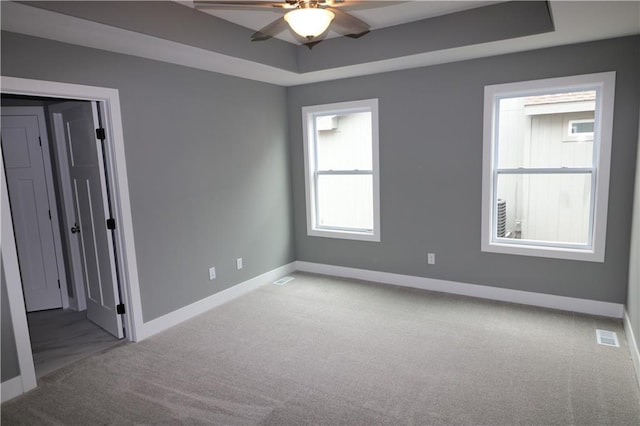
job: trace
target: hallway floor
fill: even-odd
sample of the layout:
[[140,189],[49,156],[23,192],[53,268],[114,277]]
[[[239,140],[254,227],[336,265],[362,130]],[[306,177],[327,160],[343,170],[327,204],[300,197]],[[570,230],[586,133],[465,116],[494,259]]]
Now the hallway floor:
[[30,337],[36,374],[38,379],[60,368],[115,345],[125,342],[125,339],[120,340],[105,331],[86,318],[86,311],[79,312],[71,310],[55,309],[46,311],[32,312],[27,314]]

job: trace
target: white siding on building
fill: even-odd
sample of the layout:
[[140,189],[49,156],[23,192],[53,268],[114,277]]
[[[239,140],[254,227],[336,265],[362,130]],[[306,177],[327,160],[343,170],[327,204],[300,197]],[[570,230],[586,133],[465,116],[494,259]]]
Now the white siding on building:
[[[591,173],[579,174],[534,174],[499,175],[497,188],[498,198],[506,200],[507,222],[507,231],[515,231],[521,223],[521,238],[530,240],[575,243],[583,244],[588,243],[591,199]],[[593,111],[575,111],[577,105],[568,103],[554,104],[552,109],[547,107],[546,111],[554,110],[563,112],[534,115],[528,115],[526,103],[530,98],[512,98],[500,101],[499,145],[498,164],[500,168],[532,168],[591,167],[593,159],[593,139],[588,136],[577,137],[568,135],[568,127],[571,120],[581,120],[593,118]],[[581,102],[579,109],[591,107],[594,103]],[[545,112],[544,106],[537,104],[534,112]]]
[[[331,126],[317,127],[325,130],[317,130],[317,170],[322,171],[373,171],[371,112],[360,112],[345,115],[333,116]],[[374,224],[373,205],[373,175],[319,175],[317,184],[318,210],[318,225],[323,226],[359,229],[373,229]],[[316,121],[327,121],[322,117],[317,117]]]

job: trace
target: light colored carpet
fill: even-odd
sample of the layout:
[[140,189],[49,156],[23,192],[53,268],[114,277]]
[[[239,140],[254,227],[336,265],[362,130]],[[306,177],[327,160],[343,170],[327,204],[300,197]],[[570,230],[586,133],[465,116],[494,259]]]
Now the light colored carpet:
[[[344,425],[460,424],[477,425],[636,425],[640,424],[640,395],[620,321],[376,284],[297,273],[296,279],[283,286],[270,284],[192,320],[138,344],[121,345],[45,376],[36,390],[2,405],[2,424],[101,424]],[[595,328],[616,331],[621,341],[620,349],[595,344]]]

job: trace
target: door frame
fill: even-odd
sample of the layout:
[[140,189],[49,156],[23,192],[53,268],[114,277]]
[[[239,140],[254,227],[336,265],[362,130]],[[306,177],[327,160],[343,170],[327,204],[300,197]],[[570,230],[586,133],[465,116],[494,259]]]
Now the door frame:
[[[138,341],[138,336],[142,337],[143,322],[139,282],[128,183],[119,93],[117,89],[57,82],[0,76],[0,92],[8,94],[93,101],[98,102],[101,108],[103,123],[108,142],[106,151],[107,175],[111,190],[110,197],[117,226],[115,230],[115,249],[119,262],[118,270],[121,286],[121,298],[126,307],[126,312],[123,316],[123,326],[129,341]],[[5,273],[8,296],[19,364],[22,393],[37,387],[22,291],[22,287],[15,249],[15,238],[13,234],[11,212],[5,209],[6,190],[7,188],[2,165],[2,235],[2,257]],[[0,162],[4,160],[0,151]]]
[[[38,129],[40,134],[43,158],[43,164],[46,188],[47,188],[48,202],[50,213],[50,217],[59,283],[67,283],[66,271],[65,269],[63,249],[62,249],[60,224],[58,216],[58,200],[55,193],[48,134],[45,118],[44,107],[40,106],[12,106],[12,107],[2,107],[2,115],[11,116],[18,116],[29,115],[36,116],[38,120]],[[68,289],[60,287],[60,291],[62,306],[63,310],[69,308],[69,302]]]

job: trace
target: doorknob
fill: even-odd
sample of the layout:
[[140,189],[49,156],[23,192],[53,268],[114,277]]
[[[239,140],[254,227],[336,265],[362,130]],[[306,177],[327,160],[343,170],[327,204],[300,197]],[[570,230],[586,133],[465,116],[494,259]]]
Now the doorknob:
[[71,231],[73,234],[80,233],[80,228],[77,224],[76,222],[74,225],[75,226],[71,228]]

